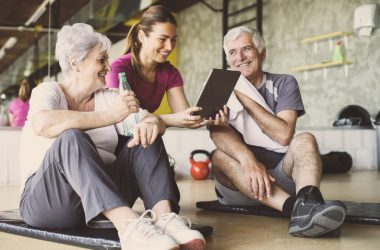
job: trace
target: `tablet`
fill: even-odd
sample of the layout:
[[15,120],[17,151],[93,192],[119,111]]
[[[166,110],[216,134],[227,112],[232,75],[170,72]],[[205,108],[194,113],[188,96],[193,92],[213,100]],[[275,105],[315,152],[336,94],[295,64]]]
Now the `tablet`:
[[200,95],[196,104],[197,107],[202,107],[202,111],[195,112],[191,115],[202,115],[200,116],[207,119],[210,117],[215,118],[215,115],[218,114],[219,110],[222,110],[224,105],[226,105],[235,86],[239,78],[241,73],[238,71],[227,70],[217,69],[211,69],[206,82],[204,85]]

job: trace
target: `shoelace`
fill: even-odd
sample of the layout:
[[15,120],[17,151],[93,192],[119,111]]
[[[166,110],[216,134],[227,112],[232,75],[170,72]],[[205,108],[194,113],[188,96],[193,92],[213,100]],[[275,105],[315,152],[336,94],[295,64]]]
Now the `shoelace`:
[[[129,220],[126,222],[130,225],[127,226],[131,226],[134,227],[130,230],[136,229],[135,230],[141,233],[144,237],[149,238],[150,238],[156,235],[162,235],[162,232],[152,224],[152,222],[156,217],[155,213],[151,210],[147,210],[137,219],[133,220]],[[151,217],[146,217],[150,212]]]
[[[173,221],[173,219],[177,219],[175,221],[176,225],[183,228],[183,226],[184,226],[186,219],[188,223],[187,224],[186,229],[191,228],[191,222],[189,218],[182,216],[176,215],[178,214],[171,212],[173,213],[162,214],[164,215],[160,216],[159,220],[162,221],[163,225],[163,230],[165,233],[166,229],[166,228],[169,222]],[[183,223],[178,223],[178,221],[182,222]]]

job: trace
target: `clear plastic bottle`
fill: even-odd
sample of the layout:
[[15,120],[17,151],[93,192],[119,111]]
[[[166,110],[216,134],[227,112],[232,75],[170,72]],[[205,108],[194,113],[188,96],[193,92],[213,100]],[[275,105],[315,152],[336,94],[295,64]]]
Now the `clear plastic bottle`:
[[[124,119],[123,124],[124,135],[127,136],[132,136],[133,134],[133,127],[139,122],[139,118],[137,113],[131,113],[128,117]],[[119,91],[130,90],[132,89],[128,83],[127,78],[125,74],[125,72],[121,72],[118,74],[119,82]]]

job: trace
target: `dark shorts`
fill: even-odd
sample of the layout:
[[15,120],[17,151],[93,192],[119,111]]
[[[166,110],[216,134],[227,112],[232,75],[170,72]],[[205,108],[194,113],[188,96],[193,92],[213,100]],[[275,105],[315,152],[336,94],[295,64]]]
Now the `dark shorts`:
[[[218,199],[220,203],[225,205],[248,206],[252,206],[262,204],[257,200],[253,199],[238,191],[233,190],[227,187],[215,179],[215,188],[217,193]],[[291,195],[296,195],[295,185],[292,179],[286,176],[283,170],[283,161],[280,161],[277,166],[273,169],[269,169],[268,172],[271,176],[275,178],[276,182],[275,183]]]
[[[279,153],[268,150],[264,148],[250,145],[246,145],[260,162],[265,166],[271,176],[275,178],[276,182],[275,183],[291,195],[296,195],[295,185],[292,179],[287,176],[283,170],[283,159],[286,153]],[[249,206],[259,205],[260,202],[247,196],[239,191],[232,190],[221,183],[214,179],[216,192],[220,203],[226,205]]]

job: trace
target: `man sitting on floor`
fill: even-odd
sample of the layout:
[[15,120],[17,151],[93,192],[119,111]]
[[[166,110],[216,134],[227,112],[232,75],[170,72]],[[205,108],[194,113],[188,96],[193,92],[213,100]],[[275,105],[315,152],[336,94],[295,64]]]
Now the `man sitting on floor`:
[[209,126],[210,135],[217,148],[212,156],[213,172],[217,193],[220,203],[227,205],[252,206],[261,203],[281,211],[290,217],[289,233],[295,236],[314,237],[325,234],[339,228],[345,219],[346,211],[345,205],[339,201],[325,202],[319,189],[321,176],[321,161],[315,137],[309,133],[301,133],[295,136],[295,129],[297,118],[305,113],[297,81],[293,76],[268,73],[262,70],[262,66],[266,58],[266,52],[263,38],[258,31],[245,26],[241,26],[230,30],[224,38],[224,48],[228,62],[232,70],[240,71],[242,76],[228,104],[229,110],[228,118],[222,113],[219,121],[225,126]]

